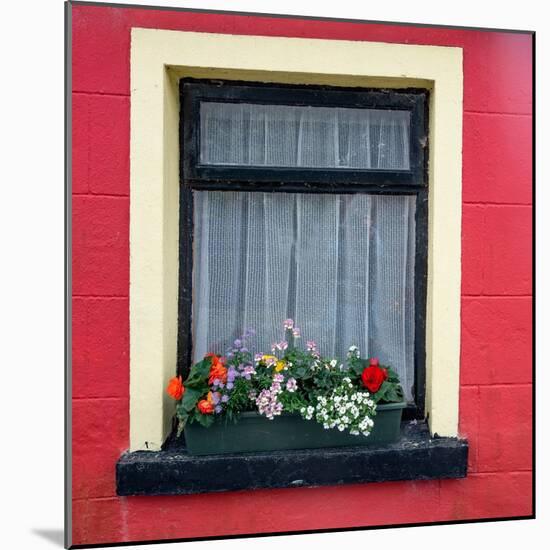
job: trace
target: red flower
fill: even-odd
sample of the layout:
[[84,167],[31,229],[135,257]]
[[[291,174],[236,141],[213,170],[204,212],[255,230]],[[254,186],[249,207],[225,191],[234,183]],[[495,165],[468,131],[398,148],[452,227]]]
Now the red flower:
[[225,383],[227,379],[227,370],[224,364],[224,358],[216,355],[212,353],[208,353],[205,357],[211,357],[211,368],[210,368],[208,384],[211,386],[215,379],[217,379],[221,382]]
[[369,366],[363,370],[361,377],[363,384],[371,393],[376,393],[380,388],[384,381],[388,378],[387,369],[379,367],[379,362],[377,358],[371,358],[369,362]]
[[185,388],[182,382],[182,376],[178,376],[170,379],[169,383],[166,390],[169,395],[176,400],[180,400],[185,392]]
[[200,401],[199,401],[197,405],[198,410],[203,414],[212,414],[214,410],[214,406],[208,399],[204,399]]

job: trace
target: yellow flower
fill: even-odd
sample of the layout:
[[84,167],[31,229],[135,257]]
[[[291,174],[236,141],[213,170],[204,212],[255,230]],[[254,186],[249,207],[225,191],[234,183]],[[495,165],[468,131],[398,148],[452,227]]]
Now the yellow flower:
[[277,357],[276,357],[272,355],[263,355],[262,358],[262,363],[263,363],[267,366],[269,366],[274,365],[277,361]]
[[274,370],[277,372],[279,372],[284,369],[286,365],[285,361],[281,360],[276,361],[276,365]]

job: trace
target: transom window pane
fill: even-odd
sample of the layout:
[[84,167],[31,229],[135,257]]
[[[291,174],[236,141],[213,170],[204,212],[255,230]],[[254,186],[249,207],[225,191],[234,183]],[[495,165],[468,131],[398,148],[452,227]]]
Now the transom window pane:
[[273,167],[408,170],[410,166],[409,144],[410,124],[410,111],[378,109],[281,105],[271,105],[243,103],[200,102],[200,163],[209,165]]
[[272,343],[281,339],[283,319],[294,318],[305,339],[315,340],[322,354],[344,359],[349,345],[358,344],[363,356],[378,356],[381,362],[392,366],[399,374],[408,399],[412,399],[414,375],[414,308],[415,220],[416,197],[412,195],[388,196],[361,194],[320,194],[201,191],[194,191],[193,327],[194,339],[194,359],[199,360],[208,351],[222,353],[245,328],[255,328],[254,350],[269,353]]

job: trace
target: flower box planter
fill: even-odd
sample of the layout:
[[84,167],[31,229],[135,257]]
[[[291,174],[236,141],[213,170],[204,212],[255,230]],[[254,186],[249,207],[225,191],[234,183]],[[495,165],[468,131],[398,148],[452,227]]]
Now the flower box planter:
[[188,453],[194,455],[205,455],[315,448],[350,446],[379,445],[392,443],[399,440],[402,411],[406,402],[378,405],[373,428],[370,436],[352,435],[346,431],[341,432],[336,429],[324,429],[322,425],[314,420],[306,420],[297,414],[283,414],[271,420],[255,412],[243,412],[236,423],[226,422],[222,420],[217,421],[211,426],[206,428],[196,423],[186,425],[184,431]]

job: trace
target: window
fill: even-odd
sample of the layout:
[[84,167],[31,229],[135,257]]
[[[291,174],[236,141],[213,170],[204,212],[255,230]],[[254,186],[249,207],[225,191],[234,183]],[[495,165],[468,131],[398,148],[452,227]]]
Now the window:
[[315,340],[323,354],[344,358],[348,345],[357,344],[365,355],[376,356],[399,372],[409,403],[408,415],[424,416],[427,217],[427,91],[418,89],[383,90],[273,85],[183,79],[181,85],[180,253],[178,367],[182,373],[207,351],[222,352],[248,326],[258,331],[254,347],[265,352],[280,335],[281,320],[293,317],[307,339]]
[[[174,402],[162,396],[165,385],[173,375],[176,362],[185,369],[181,340],[185,338],[185,315],[191,315],[190,298],[191,280],[186,281],[185,254],[180,254],[180,222],[185,225],[187,216],[185,202],[180,214],[180,192],[188,187],[180,187],[180,165],[183,142],[179,130],[182,112],[190,122],[189,106],[181,105],[180,78],[283,82],[297,86],[329,85],[342,92],[345,85],[355,91],[374,86],[390,86],[402,92],[413,86],[429,90],[429,233],[421,242],[428,240],[429,258],[428,278],[414,280],[427,284],[426,327],[419,330],[426,352],[426,359],[418,362],[426,368],[425,412],[431,434],[454,438],[458,435],[460,331],[462,154],[463,53],[461,48],[321,39],[292,39],[283,37],[245,36],[133,28],[131,53],[130,206],[130,450],[159,450],[170,433]],[[186,171],[186,177],[198,190],[200,180]],[[422,127],[413,122],[411,128],[420,128],[418,135],[422,140]],[[426,206],[425,200],[418,200],[417,209]],[[416,225],[416,237],[420,236],[421,223]],[[184,324],[178,322],[178,306]],[[187,238],[187,230],[182,229],[182,237]],[[417,247],[417,258],[423,251]],[[178,362],[178,329],[180,338]]]

